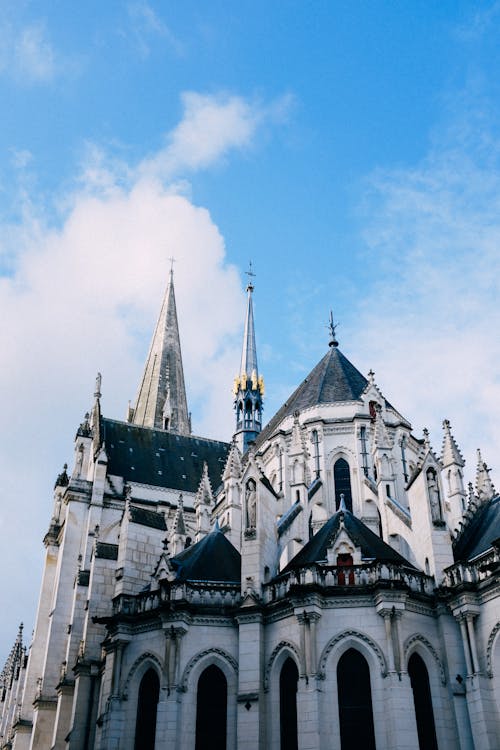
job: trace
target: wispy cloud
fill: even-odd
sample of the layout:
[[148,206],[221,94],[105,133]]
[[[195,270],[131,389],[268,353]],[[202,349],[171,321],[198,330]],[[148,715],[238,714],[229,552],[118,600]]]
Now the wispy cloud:
[[55,53],[43,23],[37,23],[28,26],[20,31],[14,45],[14,62],[16,73],[25,80],[35,82],[46,82],[52,80],[56,71]]
[[484,113],[481,117],[466,118],[436,136],[432,150],[422,162],[414,168],[376,171],[369,181],[366,210],[368,224],[365,239],[368,250],[365,260],[373,269],[374,286],[362,306],[363,348],[368,361],[377,365],[386,395],[411,415],[418,430],[425,425],[433,428],[435,448],[441,448],[440,422],[445,416],[455,422],[456,432],[472,464],[473,450],[481,444],[489,461],[498,463],[500,444],[498,429],[500,394],[500,377],[498,367],[500,359],[500,306],[500,141],[493,128],[487,128]]
[[37,21],[24,26],[20,26],[5,18],[0,25],[0,73],[21,84],[46,84],[52,81],[58,72],[57,56],[49,35],[46,25],[43,21]]
[[127,7],[128,16],[130,24],[130,35],[140,55],[145,58],[149,56],[151,52],[151,47],[154,41],[160,39],[167,43],[172,51],[177,55],[181,55],[184,50],[182,43],[175,35],[168,26],[145,0],[129,3]]

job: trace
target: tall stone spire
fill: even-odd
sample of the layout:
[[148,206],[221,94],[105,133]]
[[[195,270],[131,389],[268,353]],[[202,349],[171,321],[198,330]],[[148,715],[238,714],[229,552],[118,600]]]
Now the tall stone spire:
[[173,269],[171,269],[168,284],[151,344],[135,407],[131,412],[131,422],[137,425],[170,431],[179,434],[190,434],[190,418],[188,413],[174,290]]
[[264,382],[262,376],[259,377],[258,371],[252,297],[254,289],[252,282],[253,273],[251,265],[248,272],[249,282],[246,288],[247,294],[247,307],[240,370],[235,379],[233,392],[235,397],[236,423],[235,439],[240,450],[243,453],[261,430],[262,424],[262,409],[264,390]]

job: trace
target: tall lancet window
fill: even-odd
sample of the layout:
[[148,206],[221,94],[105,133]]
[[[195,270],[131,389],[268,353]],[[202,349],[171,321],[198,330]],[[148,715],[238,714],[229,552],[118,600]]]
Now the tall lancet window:
[[155,744],[157,709],[160,685],[159,679],[155,670],[150,668],[143,677],[140,684],[138,698],[135,739],[134,750],[154,750]]
[[363,473],[367,478],[369,473],[368,468],[368,461],[367,438],[366,427],[361,425],[359,434],[360,438],[361,448],[361,453]]
[[319,444],[319,436],[317,430],[313,430],[311,436],[311,441],[313,445],[313,456],[314,464],[315,478],[320,478],[320,467]]
[[376,750],[372,706],[370,675],[368,663],[360,652],[352,648],[346,651],[339,660],[337,668],[338,698],[341,742],[341,750]]
[[282,667],[280,674],[280,750],[298,750],[297,713],[297,701],[298,671],[295,662],[288,656]]
[[414,653],[410,658],[408,664],[408,671],[410,678],[414,702],[418,736],[420,750],[438,750],[429,680],[427,669],[423,660],[418,654]]
[[404,479],[407,484],[408,482],[408,473],[406,457],[406,446],[407,444],[405,436],[402,436],[400,441],[401,453],[401,458],[403,470]]
[[338,510],[341,502],[341,495],[343,494],[346,507],[352,513],[352,498],[350,474],[350,470],[348,462],[344,458],[339,458],[334,465],[335,504],[336,510]]
[[227,720],[227,681],[222,671],[214,664],[205,669],[199,678],[197,692],[196,729],[196,735],[195,750],[226,750]]

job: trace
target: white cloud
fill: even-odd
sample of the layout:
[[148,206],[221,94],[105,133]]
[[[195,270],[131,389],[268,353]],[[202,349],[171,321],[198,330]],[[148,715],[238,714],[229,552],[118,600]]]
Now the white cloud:
[[370,252],[365,261],[373,265],[374,276],[378,280],[362,306],[361,331],[365,361],[377,369],[385,395],[411,418],[416,428],[431,427],[434,449],[441,449],[441,420],[448,417],[468,459],[469,478],[474,479],[475,448],[481,446],[486,460],[500,472],[500,435],[498,428],[500,397],[500,379],[498,365],[500,358],[500,306],[500,192],[499,143],[491,133],[469,121],[437,137],[432,153],[416,168],[377,172],[371,179],[368,213],[371,220],[365,237]]
[[[0,248],[8,274],[0,277],[0,320],[9,322],[2,329],[2,359],[9,365],[0,369],[0,392],[5,394],[2,417],[8,428],[0,435],[0,527],[4,541],[0,546],[0,569],[6,572],[3,597],[17,603],[4,622],[7,638],[16,630],[15,618],[32,614],[38,583],[27,571],[41,569],[39,539],[48,522],[51,506],[50,485],[65,459],[71,465],[73,435],[86,410],[91,407],[94,376],[99,369],[103,374],[103,412],[118,419],[125,415],[128,399],[134,399],[169,272],[168,256],[175,256],[175,284],[189,405],[193,412],[193,430],[198,434],[228,439],[233,427],[231,380],[237,367],[245,304],[239,274],[227,263],[224,242],[207,209],[194,205],[185,182],[160,181],[148,170],[111,159],[100,148],[87,147],[83,172],[72,194],[60,197],[65,217],[56,227],[47,226],[43,212],[23,186],[23,213],[18,225],[0,225]],[[253,138],[257,125],[249,103],[237,98],[191,96],[190,102],[200,101],[218,124],[212,130],[216,145],[205,144],[200,155],[189,162],[191,169],[209,166],[232,149],[245,147]],[[177,171],[188,164],[183,154],[188,145],[196,148],[196,128],[189,129],[194,109],[190,109],[169,138]],[[13,154],[22,167],[29,159],[28,154]],[[19,559],[24,560],[23,571],[17,569]]]
[[139,167],[140,173],[169,177],[184,171],[191,171],[206,167],[225,157],[230,150],[248,148],[253,142],[259,127],[266,123],[284,119],[287,115],[292,101],[291,96],[284,96],[266,105],[256,102],[251,102],[241,97],[227,94],[215,94],[211,95],[187,92],[182,95],[184,109],[183,118],[179,124],[167,137],[165,147],[151,157],[144,160]]

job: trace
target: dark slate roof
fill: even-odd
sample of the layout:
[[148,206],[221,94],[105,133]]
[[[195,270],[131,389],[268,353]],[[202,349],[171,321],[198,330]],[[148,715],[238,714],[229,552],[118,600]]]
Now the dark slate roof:
[[360,547],[363,559],[395,563],[413,568],[415,567],[373,532],[359,519],[348,511],[338,511],[333,515],[288,564],[283,572],[317,562],[323,562],[327,560],[327,550],[339,528],[343,516],[345,529],[357,547]]
[[233,583],[241,583],[241,555],[221,531],[217,528],[197,543],[187,548],[175,557],[171,559],[171,563],[176,570],[178,581],[203,581]]
[[126,481],[160,486],[193,493],[197,491],[202,474],[204,461],[207,461],[209,477],[213,487],[220,486],[230,444],[192,436],[179,435],[161,430],[142,427],[110,419],[102,418],[101,432],[108,458],[108,474],[124,477]]
[[500,495],[493,498],[477,510],[457,540],[454,546],[454,555],[455,561],[464,561],[469,560],[479,555],[492,547],[492,542],[500,538]]
[[342,353],[337,347],[332,346],[326,354],[273,417],[256,439],[256,444],[259,445],[272,434],[284,418],[298,411],[320,404],[345,401],[355,401],[359,399],[368,383],[366,379]]
[[137,524],[152,528],[155,528],[159,530],[166,530],[167,527],[164,515],[151,510],[141,508],[134,506],[130,506],[130,521]]

